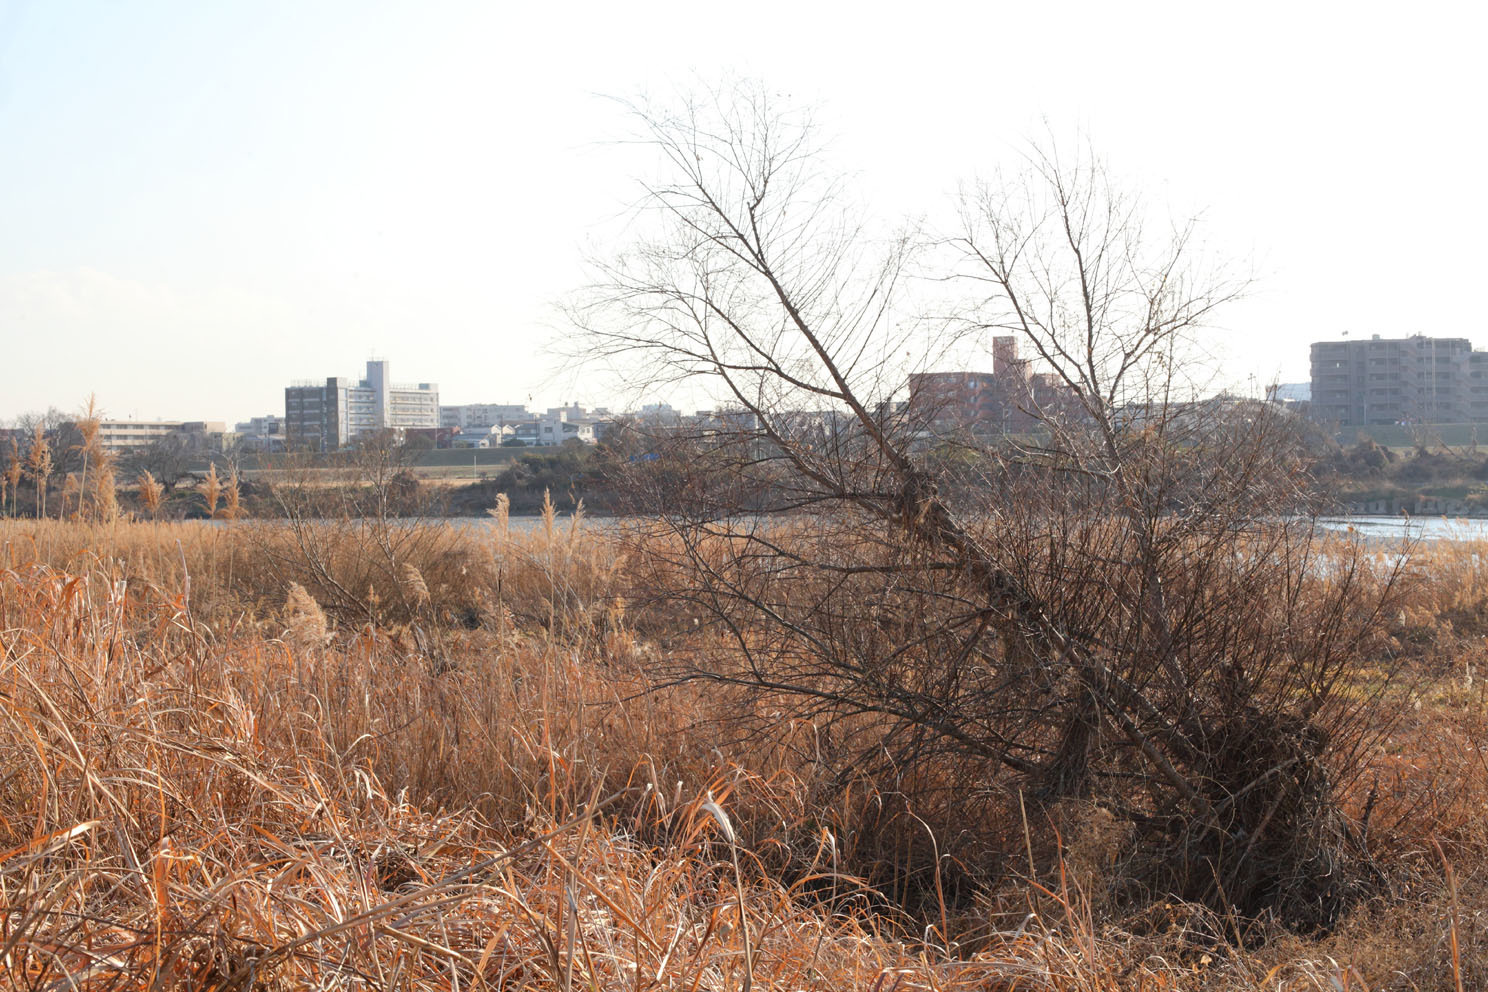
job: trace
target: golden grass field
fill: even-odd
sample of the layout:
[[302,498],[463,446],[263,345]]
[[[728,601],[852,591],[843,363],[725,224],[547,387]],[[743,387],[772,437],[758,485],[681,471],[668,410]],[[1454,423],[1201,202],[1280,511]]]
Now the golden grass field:
[[[691,685],[643,693],[648,661],[666,652],[708,649],[626,610],[630,560],[617,533],[553,520],[531,531],[423,526],[398,549],[398,569],[359,564],[358,536],[333,523],[308,538],[280,524],[0,522],[0,989],[862,989],[866,990],[1469,989],[1488,987],[1488,771],[1482,748],[1488,721],[1488,548],[1460,545],[1416,552],[1390,650],[1407,658],[1411,692],[1369,767],[1376,790],[1373,845],[1392,887],[1324,939],[1282,935],[1249,951],[1201,939],[1185,906],[1160,906],[1162,919],[1126,920],[1104,913],[1100,873],[1111,853],[1099,809],[1069,811],[1056,866],[979,896],[902,912],[865,893],[853,873],[864,820],[855,806],[819,807],[808,727],[788,719],[740,744],[727,730],[744,701]],[[299,566],[307,541],[345,589],[376,605],[361,613]]]

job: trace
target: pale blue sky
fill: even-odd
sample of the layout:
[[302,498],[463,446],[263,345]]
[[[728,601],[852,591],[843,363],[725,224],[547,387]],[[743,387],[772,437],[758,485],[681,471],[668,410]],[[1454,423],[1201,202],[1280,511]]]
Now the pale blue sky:
[[1477,300],[1487,265],[1482,5],[1117,4],[621,4],[97,2],[0,2],[0,420],[47,404],[73,408],[94,391],[110,415],[233,420],[280,409],[287,380],[353,373],[374,350],[392,360],[397,379],[438,381],[445,402],[609,399],[550,371],[541,346],[562,324],[550,307],[581,280],[581,250],[605,239],[644,164],[610,143],[630,127],[608,95],[627,96],[732,71],[820,105],[837,162],[854,171],[880,214],[938,213],[959,181],[1008,161],[1045,118],[1058,130],[1084,126],[1115,169],[1181,212],[1203,208],[1209,242],[1261,276],[1254,298],[1230,310],[1217,341],[1233,378],[1306,378],[1306,342],[1340,333],[1446,333],[1488,342]]

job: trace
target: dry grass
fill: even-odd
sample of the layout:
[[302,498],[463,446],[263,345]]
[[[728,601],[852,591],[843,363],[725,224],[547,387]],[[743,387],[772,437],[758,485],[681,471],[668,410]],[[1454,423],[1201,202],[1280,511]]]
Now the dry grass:
[[[608,539],[553,519],[532,533],[433,527],[386,568],[360,560],[361,537],[325,524],[332,580],[380,599],[375,617],[335,607],[325,589],[285,572],[297,538],[274,524],[0,524],[0,988],[1032,989],[1036,990],[1440,988],[1488,986],[1487,767],[1479,750],[1488,710],[1471,622],[1488,602],[1488,569],[1475,549],[1434,549],[1424,556],[1394,637],[1420,674],[1417,698],[1372,762],[1371,841],[1394,894],[1358,911],[1328,939],[1285,938],[1244,953],[1193,938],[1216,927],[1177,905],[1140,920],[1108,917],[1101,878],[1117,845],[1098,809],[1073,808],[1059,821],[1059,867],[970,899],[945,899],[911,921],[851,878],[852,845],[872,830],[858,806],[821,807],[811,728],[783,719],[739,745],[723,731],[749,702],[688,686],[641,695],[647,663],[660,651],[712,649],[634,625],[622,599],[629,565]],[[1016,807],[996,829],[1022,833]]]

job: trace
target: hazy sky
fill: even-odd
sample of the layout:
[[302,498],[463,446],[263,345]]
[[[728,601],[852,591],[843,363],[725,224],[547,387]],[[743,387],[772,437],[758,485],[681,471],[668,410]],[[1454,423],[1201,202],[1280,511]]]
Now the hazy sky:
[[853,170],[880,215],[935,213],[962,180],[1014,161],[1023,140],[1043,128],[1086,128],[1114,169],[1181,213],[1203,210],[1207,242],[1260,276],[1252,298],[1220,315],[1229,377],[1306,379],[1306,342],[1340,334],[1452,334],[1488,347],[1488,327],[1476,305],[1487,263],[1484,4],[819,4],[813,3],[523,4],[315,0],[231,2],[0,2],[0,419],[49,404],[71,409],[94,391],[108,415],[233,420],[281,409],[288,380],[357,373],[372,352],[390,358],[397,380],[438,382],[444,403],[607,400],[550,371],[543,347],[563,326],[551,307],[582,280],[581,252],[610,229],[643,164],[611,143],[631,126],[608,95],[634,96],[732,72],[819,106],[838,163]]

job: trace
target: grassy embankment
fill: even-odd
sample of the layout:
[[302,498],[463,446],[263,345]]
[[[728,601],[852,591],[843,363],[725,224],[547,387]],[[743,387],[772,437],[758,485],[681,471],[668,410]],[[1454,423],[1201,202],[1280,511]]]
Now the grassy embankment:
[[1348,448],[1336,448],[1318,459],[1312,471],[1324,488],[1339,504],[1363,509],[1369,503],[1387,503],[1391,512],[1463,515],[1488,514],[1488,456],[1479,453],[1476,444],[1454,448],[1438,443],[1429,447],[1395,448],[1381,444],[1361,432],[1359,439]]
[[[373,493],[375,476],[394,494],[390,511],[402,517],[482,516],[495,505],[497,494],[507,494],[513,514],[537,514],[548,495],[562,509],[571,509],[581,501],[592,507],[613,504],[613,495],[601,479],[601,457],[592,446],[401,451],[382,464],[370,464],[365,456],[353,451],[326,455],[253,455],[232,466],[225,461],[218,467],[217,480],[224,486],[236,470],[242,516],[266,519],[285,517],[286,507],[277,494],[297,503],[307,493],[314,493],[319,503],[339,514],[358,504],[366,511],[378,501]],[[208,514],[203,494],[208,463],[203,462],[164,496],[154,513],[141,502],[138,478],[128,473],[117,487],[122,510],[140,519],[196,519]],[[35,516],[34,502],[23,498],[18,516]],[[53,496],[53,517],[61,514],[60,498]]]
[[[529,533],[438,530],[404,548],[400,569],[355,573],[356,546],[321,548],[339,581],[374,606],[361,614],[310,575],[286,567],[303,546],[280,525],[6,523],[0,526],[0,970],[0,988],[829,989],[1433,989],[1488,986],[1488,767],[1479,748],[1488,725],[1483,636],[1488,630],[1488,547],[1423,551],[1392,633],[1418,684],[1371,763],[1372,849],[1389,886],[1327,937],[1282,936],[1245,952],[1202,936],[1215,928],[1176,905],[1137,921],[1107,913],[1101,886],[1113,852],[1097,809],[1071,817],[1053,863],[1027,850],[1028,869],[975,897],[906,899],[866,895],[852,876],[871,858],[874,796],[828,789],[812,728],[781,714],[770,733],[739,736],[753,702],[689,685],[640,695],[650,663],[668,652],[723,650],[679,617],[626,608],[631,562],[615,538],[560,524]],[[328,530],[327,542],[355,542],[355,534]]]

